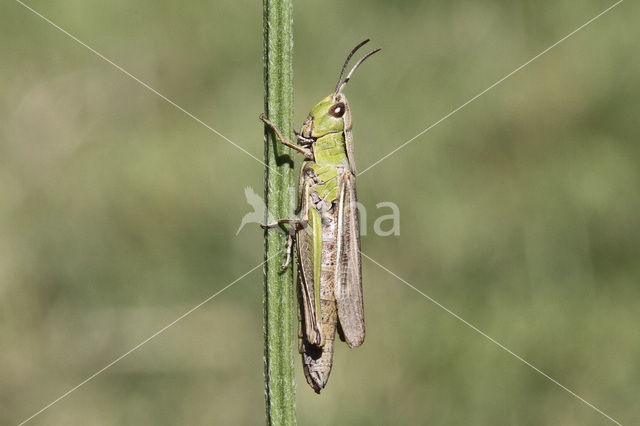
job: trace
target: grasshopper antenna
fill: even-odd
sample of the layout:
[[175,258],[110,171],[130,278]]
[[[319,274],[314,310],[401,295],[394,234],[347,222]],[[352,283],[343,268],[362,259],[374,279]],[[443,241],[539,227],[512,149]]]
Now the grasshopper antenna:
[[338,90],[341,84],[342,78],[350,60],[354,54],[355,54],[358,49],[370,41],[369,37],[368,39],[365,40],[361,42],[356,46],[354,47],[347,57],[341,71],[336,87],[334,94],[336,94],[340,91]]
[[[339,82],[335,92],[334,91],[334,96],[341,92],[344,86],[346,85],[357,68],[369,57],[381,50],[381,48],[378,48],[369,52],[356,63],[350,71],[347,76],[342,83]],[[355,48],[352,53],[352,55],[355,51]],[[350,54],[349,58],[352,56]],[[345,65],[346,68],[346,62]],[[344,73],[344,67],[343,70]],[[342,72],[341,75],[342,78]]]

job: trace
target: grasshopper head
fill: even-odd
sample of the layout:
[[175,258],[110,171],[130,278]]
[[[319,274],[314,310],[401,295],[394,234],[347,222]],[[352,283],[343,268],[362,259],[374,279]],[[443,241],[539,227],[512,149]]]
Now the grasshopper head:
[[341,93],[336,94],[332,94],[326,97],[313,107],[303,125],[302,134],[304,137],[316,139],[330,133],[336,133],[344,131],[345,124],[344,117],[350,108],[346,97]]
[[301,135],[306,138],[312,141],[327,134],[341,132],[345,131],[345,126],[349,131],[351,123],[350,107],[347,98],[342,91],[357,68],[370,56],[382,49],[378,48],[368,53],[355,64],[344,80],[342,78],[350,59],[358,49],[368,42],[368,38],[355,47],[348,56],[342,68],[335,91],[331,94],[323,99],[313,107],[303,125]]

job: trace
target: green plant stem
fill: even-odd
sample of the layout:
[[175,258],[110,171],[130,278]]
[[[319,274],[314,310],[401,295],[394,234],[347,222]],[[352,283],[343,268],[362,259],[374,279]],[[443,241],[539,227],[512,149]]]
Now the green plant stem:
[[[264,307],[264,330],[265,344],[264,351],[266,418],[268,425],[295,425],[295,388],[293,360],[294,334],[294,301],[293,268],[281,269],[286,253],[287,237],[276,228],[265,230],[265,260]],[[291,0],[263,0],[265,108],[265,114],[285,135],[291,137],[293,126],[293,80],[292,47],[293,41]],[[273,132],[265,127],[265,162],[269,167],[265,167],[265,199],[269,216],[275,219],[291,217],[294,198],[292,163],[290,151],[277,140]]]

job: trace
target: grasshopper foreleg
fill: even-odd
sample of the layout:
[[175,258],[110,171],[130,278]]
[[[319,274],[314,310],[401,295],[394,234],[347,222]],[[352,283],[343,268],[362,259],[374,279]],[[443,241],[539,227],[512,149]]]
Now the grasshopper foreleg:
[[303,154],[307,158],[313,160],[314,158],[312,151],[309,149],[304,148],[294,143],[289,139],[285,137],[275,125],[262,114],[260,114],[259,119],[272,129],[283,144]]

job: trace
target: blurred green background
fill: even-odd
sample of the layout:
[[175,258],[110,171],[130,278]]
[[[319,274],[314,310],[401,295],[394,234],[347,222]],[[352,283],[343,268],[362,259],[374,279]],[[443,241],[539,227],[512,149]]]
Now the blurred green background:
[[[640,423],[640,220],[640,148],[638,141],[640,6],[628,0],[358,179],[359,197],[369,211],[368,235],[362,238],[362,250],[622,423]],[[18,4],[6,0],[0,12],[0,424],[20,422],[263,260],[261,231],[251,224],[235,235],[243,215],[252,210],[243,197],[246,185],[262,193],[262,166]],[[398,1],[344,2],[329,0],[294,5],[296,127],[314,103],[332,91],[341,65],[350,47],[367,36],[384,49],[361,68],[346,91],[353,111],[358,169],[366,167],[609,6],[612,1]],[[338,344],[333,373],[326,390],[318,397],[307,387],[297,359],[297,413],[299,424],[570,425],[610,424],[608,420],[370,262],[363,261],[368,341],[355,351]],[[262,32],[261,3],[240,1],[31,1],[30,5],[258,157],[262,157]],[[88,425],[259,424],[263,422],[262,276],[258,270],[34,419],[32,425]],[[401,209],[401,236],[381,238],[372,232],[373,219],[387,212],[374,207],[382,201],[394,201]]]

